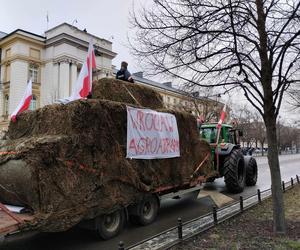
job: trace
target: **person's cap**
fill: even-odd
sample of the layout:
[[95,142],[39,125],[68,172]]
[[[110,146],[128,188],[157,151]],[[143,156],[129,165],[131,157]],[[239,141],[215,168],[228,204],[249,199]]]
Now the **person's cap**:
[[128,64],[128,63],[124,61],[121,63],[121,67],[123,67],[127,68]]

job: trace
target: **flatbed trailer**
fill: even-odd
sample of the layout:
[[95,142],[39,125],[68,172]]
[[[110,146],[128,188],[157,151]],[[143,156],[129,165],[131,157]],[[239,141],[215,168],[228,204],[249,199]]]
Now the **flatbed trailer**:
[[[0,203],[0,239],[1,239],[0,243],[8,238],[15,237],[24,233],[31,233],[32,227],[29,226],[38,224],[35,215],[28,212],[26,213],[20,213],[14,212],[8,209],[11,206]],[[166,199],[178,198],[179,197],[186,194],[198,191],[200,191],[201,187],[201,183],[200,178],[195,182],[193,186],[192,186],[181,189],[178,187],[168,187],[159,189],[152,195],[156,195],[159,199],[160,202]],[[83,226],[83,228],[88,229],[90,227]],[[39,232],[34,232],[37,233]]]
[[26,226],[30,223],[34,222],[35,218],[33,214],[27,213],[16,213],[9,210],[4,204],[0,203],[0,238],[4,238],[12,234],[17,234],[15,233],[26,231],[30,228]]

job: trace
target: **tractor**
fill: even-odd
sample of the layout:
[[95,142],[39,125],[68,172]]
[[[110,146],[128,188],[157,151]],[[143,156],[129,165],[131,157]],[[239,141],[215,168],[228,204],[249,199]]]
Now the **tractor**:
[[220,129],[217,128],[217,123],[212,123],[208,124],[202,124],[200,127],[200,137],[208,142],[211,147],[213,170],[205,182],[213,182],[217,178],[224,177],[226,186],[229,192],[234,193],[238,193],[242,192],[245,186],[254,186],[257,181],[257,164],[255,158],[249,155],[244,155],[241,149],[240,143],[240,139],[243,135],[242,131],[233,127],[233,126],[226,124],[221,125]]

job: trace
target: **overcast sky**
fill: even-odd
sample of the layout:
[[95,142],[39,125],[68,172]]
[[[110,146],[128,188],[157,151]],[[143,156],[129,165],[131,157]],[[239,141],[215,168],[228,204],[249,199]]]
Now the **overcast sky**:
[[[126,46],[127,42],[127,35],[129,28],[129,13],[132,8],[133,2],[138,7],[141,0],[84,0],[52,0],[48,1],[30,0],[0,0],[0,31],[9,33],[17,29],[23,29],[41,35],[47,30],[47,21],[46,17],[48,11],[49,21],[49,29],[64,22],[71,24],[73,23],[77,28],[82,29],[86,28],[88,32],[95,35],[113,42],[113,51],[118,53],[117,57],[113,60],[113,64],[119,67],[121,61],[125,60],[129,62],[129,70],[135,72],[141,70],[129,54],[129,50]],[[76,24],[74,20],[78,20]]]
[[[86,28],[88,32],[102,38],[107,39],[113,42],[113,51],[117,53],[117,57],[113,60],[113,64],[119,68],[120,62],[124,60],[129,62],[129,69],[132,73],[142,70],[131,55],[127,46],[127,36],[130,30],[129,19],[129,13],[132,9],[133,5],[138,6],[151,3],[150,0],[70,0],[52,0],[48,1],[28,0],[0,0],[0,31],[9,33],[17,29],[23,29],[41,35],[47,30],[47,12],[49,17],[48,29],[65,22],[76,25],[80,30]],[[295,110],[291,112],[288,108],[284,108],[281,112],[283,117],[291,118],[289,117],[295,115]],[[234,97],[234,100],[240,103],[242,99]]]

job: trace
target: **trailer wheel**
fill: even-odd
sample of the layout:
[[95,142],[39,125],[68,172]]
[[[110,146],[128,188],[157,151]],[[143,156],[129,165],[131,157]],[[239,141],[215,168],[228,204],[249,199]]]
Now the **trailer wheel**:
[[255,159],[256,158],[251,157],[248,162],[247,166],[246,167],[246,185],[249,186],[253,186],[255,185],[257,181],[258,171],[257,167],[257,163]]
[[159,203],[157,197],[153,195],[148,195],[140,202],[136,205],[130,208],[129,211],[130,215],[130,219],[134,224],[145,225],[151,224],[155,219],[157,216],[159,207]]
[[236,149],[233,149],[231,153],[228,157],[225,158],[224,163],[224,175],[226,186],[230,192],[234,193],[238,193],[243,191],[245,184],[246,174],[246,170],[243,155],[240,150]]
[[96,234],[101,238],[105,240],[109,239],[119,234],[122,230],[124,226],[125,220],[125,215],[123,210],[118,210],[112,213],[103,215],[97,218],[97,225]]

